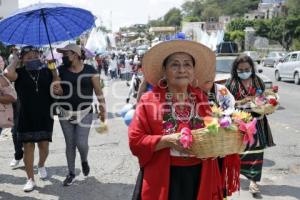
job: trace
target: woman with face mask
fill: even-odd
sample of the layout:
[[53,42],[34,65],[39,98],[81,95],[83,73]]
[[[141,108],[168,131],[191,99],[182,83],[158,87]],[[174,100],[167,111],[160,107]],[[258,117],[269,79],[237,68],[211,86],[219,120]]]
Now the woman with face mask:
[[53,119],[51,115],[51,108],[53,101],[50,90],[51,83],[55,80],[55,72],[51,71],[41,62],[38,49],[32,46],[26,46],[21,49],[21,60],[19,60],[18,56],[14,55],[12,62],[5,71],[5,74],[8,79],[15,82],[15,87],[20,101],[19,120],[17,127],[18,139],[23,143],[24,151],[24,158],[25,168],[28,179],[24,189],[25,192],[30,192],[35,188],[34,173],[33,167],[34,165],[34,155],[35,143],[38,143],[39,153],[38,171],[41,179],[47,179],[47,172],[45,167],[45,163],[49,152],[49,144],[52,140],[53,123]]
[[[275,145],[273,141],[272,134],[269,125],[268,121],[265,115],[261,115],[251,112],[253,117],[257,118],[257,122],[256,127],[257,131],[254,136],[255,140],[254,144],[251,146],[247,146],[246,150],[240,155],[241,159],[241,174],[250,180],[249,191],[255,196],[260,195],[260,191],[257,183],[261,180],[263,161],[264,149]],[[257,92],[262,92],[265,90],[265,86],[262,80],[256,75],[254,63],[250,57],[246,55],[241,55],[236,58],[232,65],[231,78],[227,81],[226,86],[236,99],[236,106],[240,107],[244,107],[251,101],[254,99]]]
[[66,47],[57,49],[58,52],[63,54],[63,65],[59,67],[59,74],[61,81],[62,90],[54,92],[59,95],[58,99],[60,115],[59,113],[59,117],[66,143],[66,153],[68,168],[68,173],[63,183],[64,186],[71,186],[75,179],[75,167],[76,149],[78,149],[81,158],[82,170],[84,176],[89,176],[90,168],[88,162],[88,149],[89,151],[88,139],[89,133],[93,118],[92,108],[93,98],[93,91],[96,95],[99,103],[99,118],[103,123],[105,119],[105,102],[100,83],[100,77],[94,67],[83,63],[84,55],[79,46],[75,44],[68,44]]

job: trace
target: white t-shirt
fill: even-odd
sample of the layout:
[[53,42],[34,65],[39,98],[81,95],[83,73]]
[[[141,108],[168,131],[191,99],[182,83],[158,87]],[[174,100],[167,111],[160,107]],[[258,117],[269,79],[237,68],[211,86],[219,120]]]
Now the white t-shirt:
[[117,60],[115,59],[110,59],[109,62],[109,70],[112,71],[116,71],[117,69]]
[[132,66],[130,64],[130,60],[126,59],[125,62],[125,68],[124,69],[125,73],[128,73],[132,71]]

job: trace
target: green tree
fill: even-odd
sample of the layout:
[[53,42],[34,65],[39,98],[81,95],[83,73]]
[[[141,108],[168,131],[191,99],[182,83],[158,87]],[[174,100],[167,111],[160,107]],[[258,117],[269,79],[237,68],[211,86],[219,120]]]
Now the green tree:
[[218,5],[214,4],[208,4],[203,11],[202,16],[203,19],[207,21],[211,18],[219,18],[217,17],[221,16],[222,12],[220,8],[219,9]]
[[173,8],[169,10],[164,16],[164,21],[166,25],[171,26],[179,26],[181,25],[182,17],[181,10],[177,8]]
[[244,49],[245,36],[245,32],[244,31],[236,30],[235,31],[229,32],[228,31],[229,37],[229,41],[233,41],[236,42],[239,46],[239,50],[240,48],[242,52]]
[[226,32],[225,31],[223,40],[226,41],[231,41],[230,36],[230,32]]
[[293,41],[292,50],[297,51],[299,51],[300,49],[300,39],[294,39]]
[[221,15],[228,15],[237,17],[241,17],[250,10],[256,10],[260,1],[261,0],[206,0],[205,2],[204,0],[204,5],[205,9],[211,10],[212,7],[217,7],[219,11],[219,15],[218,15],[214,17],[218,17]]
[[186,19],[186,17],[189,18],[196,19],[200,20],[201,18],[202,13],[204,9],[204,7],[203,3],[199,0],[194,0],[192,1],[186,1],[181,7],[183,15]]
[[287,0],[286,4],[287,4],[288,11],[288,15],[291,16],[300,16],[299,12],[300,8],[300,1],[298,0]]
[[165,26],[166,25],[164,21],[163,22],[162,18],[160,18],[156,20],[150,20],[149,23],[149,27],[154,27]]
[[268,37],[270,33],[271,29],[271,21],[267,20],[256,20],[254,23],[254,29],[256,30],[256,34],[262,37]]
[[218,0],[224,3],[225,4],[221,5],[223,9],[223,14],[226,15],[234,16],[239,17],[243,17],[245,13],[249,12],[251,10],[256,10],[260,1],[261,0],[250,0],[252,1],[246,0],[228,0],[226,1]]
[[266,37],[269,39],[277,41],[287,50],[289,50],[293,42],[293,40],[298,39],[300,36],[300,15],[299,17],[277,18],[273,18],[270,20],[264,20],[258,21],[256,22],[254,27],[256,31],[256,34],[260,36]]
[[186,18],[185,16],[183,20],[187,22],[197,22],[201,21],[200,17],[196,16],[187,16]]
[[242,18],[237,18],[239,19],[235,19],[230,22],[227,26],[227,30],[231,32],[234,31],[244,31],[246,27],[252,27],[254,24],[254,22],[249,20],[246,20]]

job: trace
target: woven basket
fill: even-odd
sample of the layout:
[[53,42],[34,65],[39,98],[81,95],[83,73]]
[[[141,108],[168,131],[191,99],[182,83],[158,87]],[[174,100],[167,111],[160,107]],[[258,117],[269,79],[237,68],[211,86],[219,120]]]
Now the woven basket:
[[210,133],[207,129],[202,129],[192,130],[193,140],[192,146],[191,149],[192,154],[199,158],[222,157],[226,155],[234,154],[243,152],[244,151],[246,147],[243,143],[243,134],[238,131],[234,131],[221,128],[219,128],[218,134],[214,134]]
[[[278,104],[275,106],[272,105],[268,103],[267,104],[260,106],[251,107],[251,111],[252,111],[261,115],[266,115],[274,113],[277,108],[279,107],[279,104]],[[275,93],[269,90],[267,90],[262,94],[265,96],[273,96],[277,101],[279,100],[279,96]]]

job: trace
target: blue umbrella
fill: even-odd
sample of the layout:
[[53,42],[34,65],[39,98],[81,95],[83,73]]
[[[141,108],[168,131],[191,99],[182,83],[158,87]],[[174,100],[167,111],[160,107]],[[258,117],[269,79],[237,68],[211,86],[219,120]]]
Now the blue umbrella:
[[93,27],[95,23],[95,17],[90,11],[64,4],[50,3],[39,3],[18,10],[12,15],[0,21],[0,41],[1,41],[7,44],[26,45],[40,46],[49,44],[52,50],[51,43],[69,40],[77,37],[87,30]]

